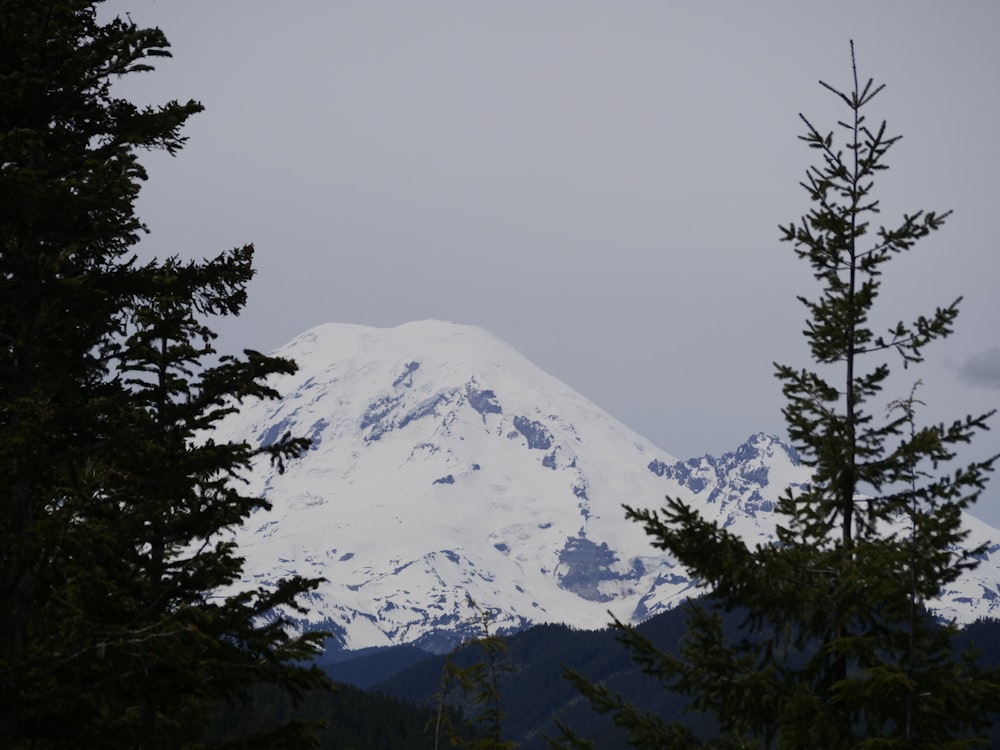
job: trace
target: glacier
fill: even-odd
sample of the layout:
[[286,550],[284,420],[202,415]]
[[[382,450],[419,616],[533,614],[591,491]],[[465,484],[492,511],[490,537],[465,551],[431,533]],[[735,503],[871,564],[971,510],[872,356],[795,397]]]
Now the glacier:
[[[245,582],[263,586],[290,573],[326,579],[308,601],[299,625],[331,630],[336,648],[351,649],[412,643],[436,652],[453,646],[468,625],[467,598],[497,613],[496,626],[503,632],[542,622],[567,623],[580,628],[601,628],[613,616],[636,623],[698,594],[697,584],[668,556],[652,547],[641,527],[624,519],[622,504],[658,508],[665,495],[681,498],[752,545],[774,538],[774,505],[787,487],[810,481],[794,450],[773,435],[757,434],[729,454],[680,460],[662,451],[481,327],[438,321],[421,321],[388,328],[329,323],[308,330],[274,353],[297,361],[298,372],[274,379],[281,400],[249,402],[219,425],[213,438],[265,445],[287,432],[311,438],[312,448],[280,474],[263,461],[245,478],[249,491],[266,496],[274,509],[257,513],[233,534],[245,559]],[[933,605],[942,616],[962,622],[996,615],[1000,592],[1000,545],[991,544],[979,568],[964,576]],[[1000,537],[997,531],[967,514],[971,545]]]

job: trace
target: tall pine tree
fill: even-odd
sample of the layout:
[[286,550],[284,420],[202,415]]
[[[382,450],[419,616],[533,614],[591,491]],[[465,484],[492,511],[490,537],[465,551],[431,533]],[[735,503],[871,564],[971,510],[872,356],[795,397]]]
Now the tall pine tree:
[[[804,116],[805,142],[820,157],[802,184],[813,206],[802,220],[781,228],[782,236],[812,268],[821,288],[816,298],[799,297],[809,313],[805,333],[816,369],[775,365],[787,402],[784,412],[792,441],[815,478],[810,488],[788,489],[776,510],[779,520],[776,543],[755,548],[674,498],[661,511],[626,508],[628,517],[644,525],[655,546],[671,553],[707,591],[706,599],[689,605],[689,627],[679,657],[662,653],[628,627],[621,632],[642,669],[690,699],[691,710],[711,716],[719,730],[714,738],[697,738],[679,722],[642,714],[624,700],[574,674],[573,679],[596,707],[628,730],[631,745],[642,748],[962,748],[976,745],[976,734],[1000,704],[1000,680],[953,652],[954,626],[937,622],[927,603],[976,562],[980,549],[965,549],[961,515],[979,496],[996,457],[954,469],[955,450],[985,428],[992,413],[944,424],[919,426],[916,389],[888,404],[882,399],[894,356],[905,367],[921,362],[925,346],[951,333],[960,300],[879,334],[870,323],[887,263],[942,226],[948,214],[921,211],[905,215],[894,227],[873,229],[871,222],[880,209],[873,184],[898,136],[888,135],[885,123],[870,125],[865,113],[883,87],[859,78],[851,45],[853,83],[846,92],[821,82],[848,110],[837,129],[844,141],[819,130]],[[738,633],[723,626],[723,614],[737,612],[742,620]],[[586,748],[588,743],[566,730],[565,745]]]
[[[145,149],[175,152],[185,143],[179,128],[202,107],[195,102],[140,108],[111,94],[114,78],[150,70],[150,60],[169,54],[163,33],[117,19],[99,23],[95,3],[76,0],[0,0],[0,517],[0,745],[7,747],[174,747],[192,743],[203,732],[212,700],[241,698],[255,681],[273,682],[295,691],[323,684],[320,674],[299,664],[317,649],[318,636],[293,637],[274,607],[290,607],[315,583],[293,578],[265,591],[238,591],[240,560],[224,533],[266,502],[238,493],[237,476],[261,451],[281,462],[303,450],[304,442],[289,438],[274,446],[214,445],[203,432],[244,397],[274,397],[266,376],[291,369],[293,364],[251,352],[215,363],[206,317],[240,312],[252,272],[250,247],[202,263],[139,262],[131,250],[143,229],[133,205],[146,174],[137,157]],[[292,740],[306,738],[300,727],[290,727]]]

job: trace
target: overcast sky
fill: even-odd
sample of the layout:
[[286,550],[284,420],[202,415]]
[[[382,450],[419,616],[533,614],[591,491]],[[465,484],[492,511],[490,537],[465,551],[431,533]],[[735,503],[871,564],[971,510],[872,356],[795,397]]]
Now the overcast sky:
[[[893,382],[900,397],[919,376],[927,420],[947,420],[1000,405],[998,269],[1000,5],[994,2],[674,2],[562,0],[446,1],[111,0],[103,9],[164,29],[175,55],[119,89],[140,103],[195,98],[207,108],[188,124],[189,146],[174,159],[154,154],[138,211],[151,229],[143,253],[202,257],[253,241],[258,271],[244,316],[219,326],[222,348],[272,350],[313,325],[331,321],[386,326],[428,317],[482,325],[669,453],[681,458],[733,450],[756,430],[786,435],[772,361],[807,366],[802,307],[794,298],[817,290],[808,267],[779,236],[777,225],[795,220],[810,207],[799,183],[814,154],[798,140],[801,111],[825,131],[848,112],[817,81],[850,86],[849,39],[855,39],[860,74],[888,84],[868,113],[905,137],[890,153],[891,170],[878,181],[885,224],[895,224],[902,211],[955,209],[945,229],[887,268],[879,321],[887,325],[965,296],[955,336],[927,350],[927,362]],[[1000,451],[1000,419],[972,451],[978,457]],[[1000,488],[992,488],[977,515],[1000,524]]]

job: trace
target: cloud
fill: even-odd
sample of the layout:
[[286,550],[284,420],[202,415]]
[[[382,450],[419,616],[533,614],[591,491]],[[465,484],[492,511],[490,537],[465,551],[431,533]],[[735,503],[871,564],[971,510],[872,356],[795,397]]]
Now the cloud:
[[984,351],[971,355],[958,369],[959,378],[968,384],[995,389],[1000,389],[1000,346],[996,346]]

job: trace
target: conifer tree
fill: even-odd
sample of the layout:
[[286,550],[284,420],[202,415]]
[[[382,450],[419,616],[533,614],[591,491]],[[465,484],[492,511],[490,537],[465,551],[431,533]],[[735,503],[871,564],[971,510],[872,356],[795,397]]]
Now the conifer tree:
[[[260,450],[245,444],[214,445],[203,432],[244,397],[273,397],[264,379],[294,365],[252,352],[211,365],[213,336],[203,318],[240,312],[252,272],[250,247],[202,263],[140,262],[131,250],[144,228],[133,209],[145,173],[139,152],[157,148],[174,155],[185,143],[179,129],[201,106],[194,101],[141,108],[112,94],[113,79],[151,70],[150,60],[169,55],[164,34],[117,19],[101,24],[94,3],[80,0],[0,0],[0,634],[0,745],[7,747],[173,747],[192,743],[203,730],[211,701],[240,698],[256,681],[273,682],[295,691],[323,683],[318,674],[297,664],[315,651],[318,636],[292,637],[274,607],[290,606],[315,583],[292,578],[264,591],[238,591],[240,560],[224,533],[266,502],[239,494],[233,481]],[[280,462],[302,451],[304,442],[290,438],[262,449]]]
[[[642,714],[622,698],[573,674],[572,678],[595,706],[628,730],[631,745],[642,748],[959,748],[977,746],[976,736],[1000,703],[1000,681],[995,671],[980,670],[970,654],[954,655],[954,625],[937,622],[927,605],[964,571],[975,566],[980,549],[967,549],[960,516],[978,497],[997,457],[955,468],[956,449],[986,427],[992,412],[943,424],[919,426],[917,391],[885,403],[891,364],[918,365],[926,345],[951,333],[960,300],[878,333],[871,322],[887,263],[942,226],[949,213],[916,211],[889,227],[871,227],[880,205],[873,191],[877,174],[887,168],[886,155],[900,139],[867,119],[867,111],[884,86],[859,79],[851,43],[852,85],[845,91],[821,82],[848,111],[836,130],[824,133],[803,115],[804,141],[820,158],[802,184],[813,206],[801,221],[781,227],[782,237],[812,268],[821,289],[816,297],[798,297],[809,312],[805,332],[815,370],[775,365],[787,402],[784,411],[791,439],[814,477],[810,487],[786,490],[778,506],[777,542],[755,548],[673,497],[661,511],[626,508],[627,517],[643,524],[655,546],[671,553],[707,591],[705,600],[689,604],[689,626],[679,657],[665,655],[631,629],[618,624],[639,665],[670,689],[689,697],[691,710],[714,718],[717,736],[696,738],[681,722]],[[723,614],[736,612],[742,619],[738,633],[723,626]],[[567,728],[564,746],[589,747]]]
[[[275,610],[296,611],[296,597],[313,589],[317,582],[294,577],[280,581],[271,589],[234,590],[243,565],[227,532],[268,502],[239,492],[241,475],[257,457],[268,457],[280,467],[307,447],[307,441],[286,436],[270,446],[252,447],[247,442],[216,444],[211,437],[212,426],[247,398],[275,398],[278,394],[264,380],[271,374],[294,372],[293,362],[248,351],[243,358],[225,356],[212,366],[214,333],[199,319],[199,315],[240,310],[245,299],[245,287],[252,275],[252,246],[225,253],[212,261],[183,264],[173,258],[149,268],[151,293],[134,311],[114,375],[123,387],[120,412],[111,416],[108,432],[113,447],[87,460],[73,527],[83,532],[70,565],[74,580],[88,580],[97,569],[101,575],[83,588],[73,583],[46,613],[45,622],[81,622],[92,640],[84,653],[60,666],[71,685],[82,667],[97,677],[110,670],[115,681],[97,690],[79,689],[68,698],[77,713],[85,707],[86,715],[64,723],[74,733],[59,746],[144,747],[180,747],[199,738],[219,700],[237,701],[250,696],[253,685],[266,681],[288,689],[295,696],[326,683],[319,669],[294,666],[312,658],[321,647],[323,633],[290,636],[288,615]],[[283,730],[293,737],[302,737],[304,726],[294,723]],[[271,731],[267,742],[276,743],[279,735]],[[99,649],[99,660],[86,658]]]
[[[507,661],[509,649],[503,637],[491,630],[496,614],[467,596],[467,604],[474,613],[470,623],[476,633],[475,637],[463,642],[448,656],[442,674],[440,688],[437,696],[438,708],[434,734],[436,749],[439,745],[442,735],[446,736],[450,746],[475,750],[512,750],[514,743],[502,740],[502,724],[505,714],[501,707],[502,699],[500,684],[502,674],[512,669]],[[464,732],[455,727],[446,705],[453,686],[459,687],[463,706],[470,715],[470,727],[466,727]],[[459,663],[460,655],[468,655],[471,650],[477,650],[481,656],[464,665]],[[463,736],[471,730],[473,737]]]

